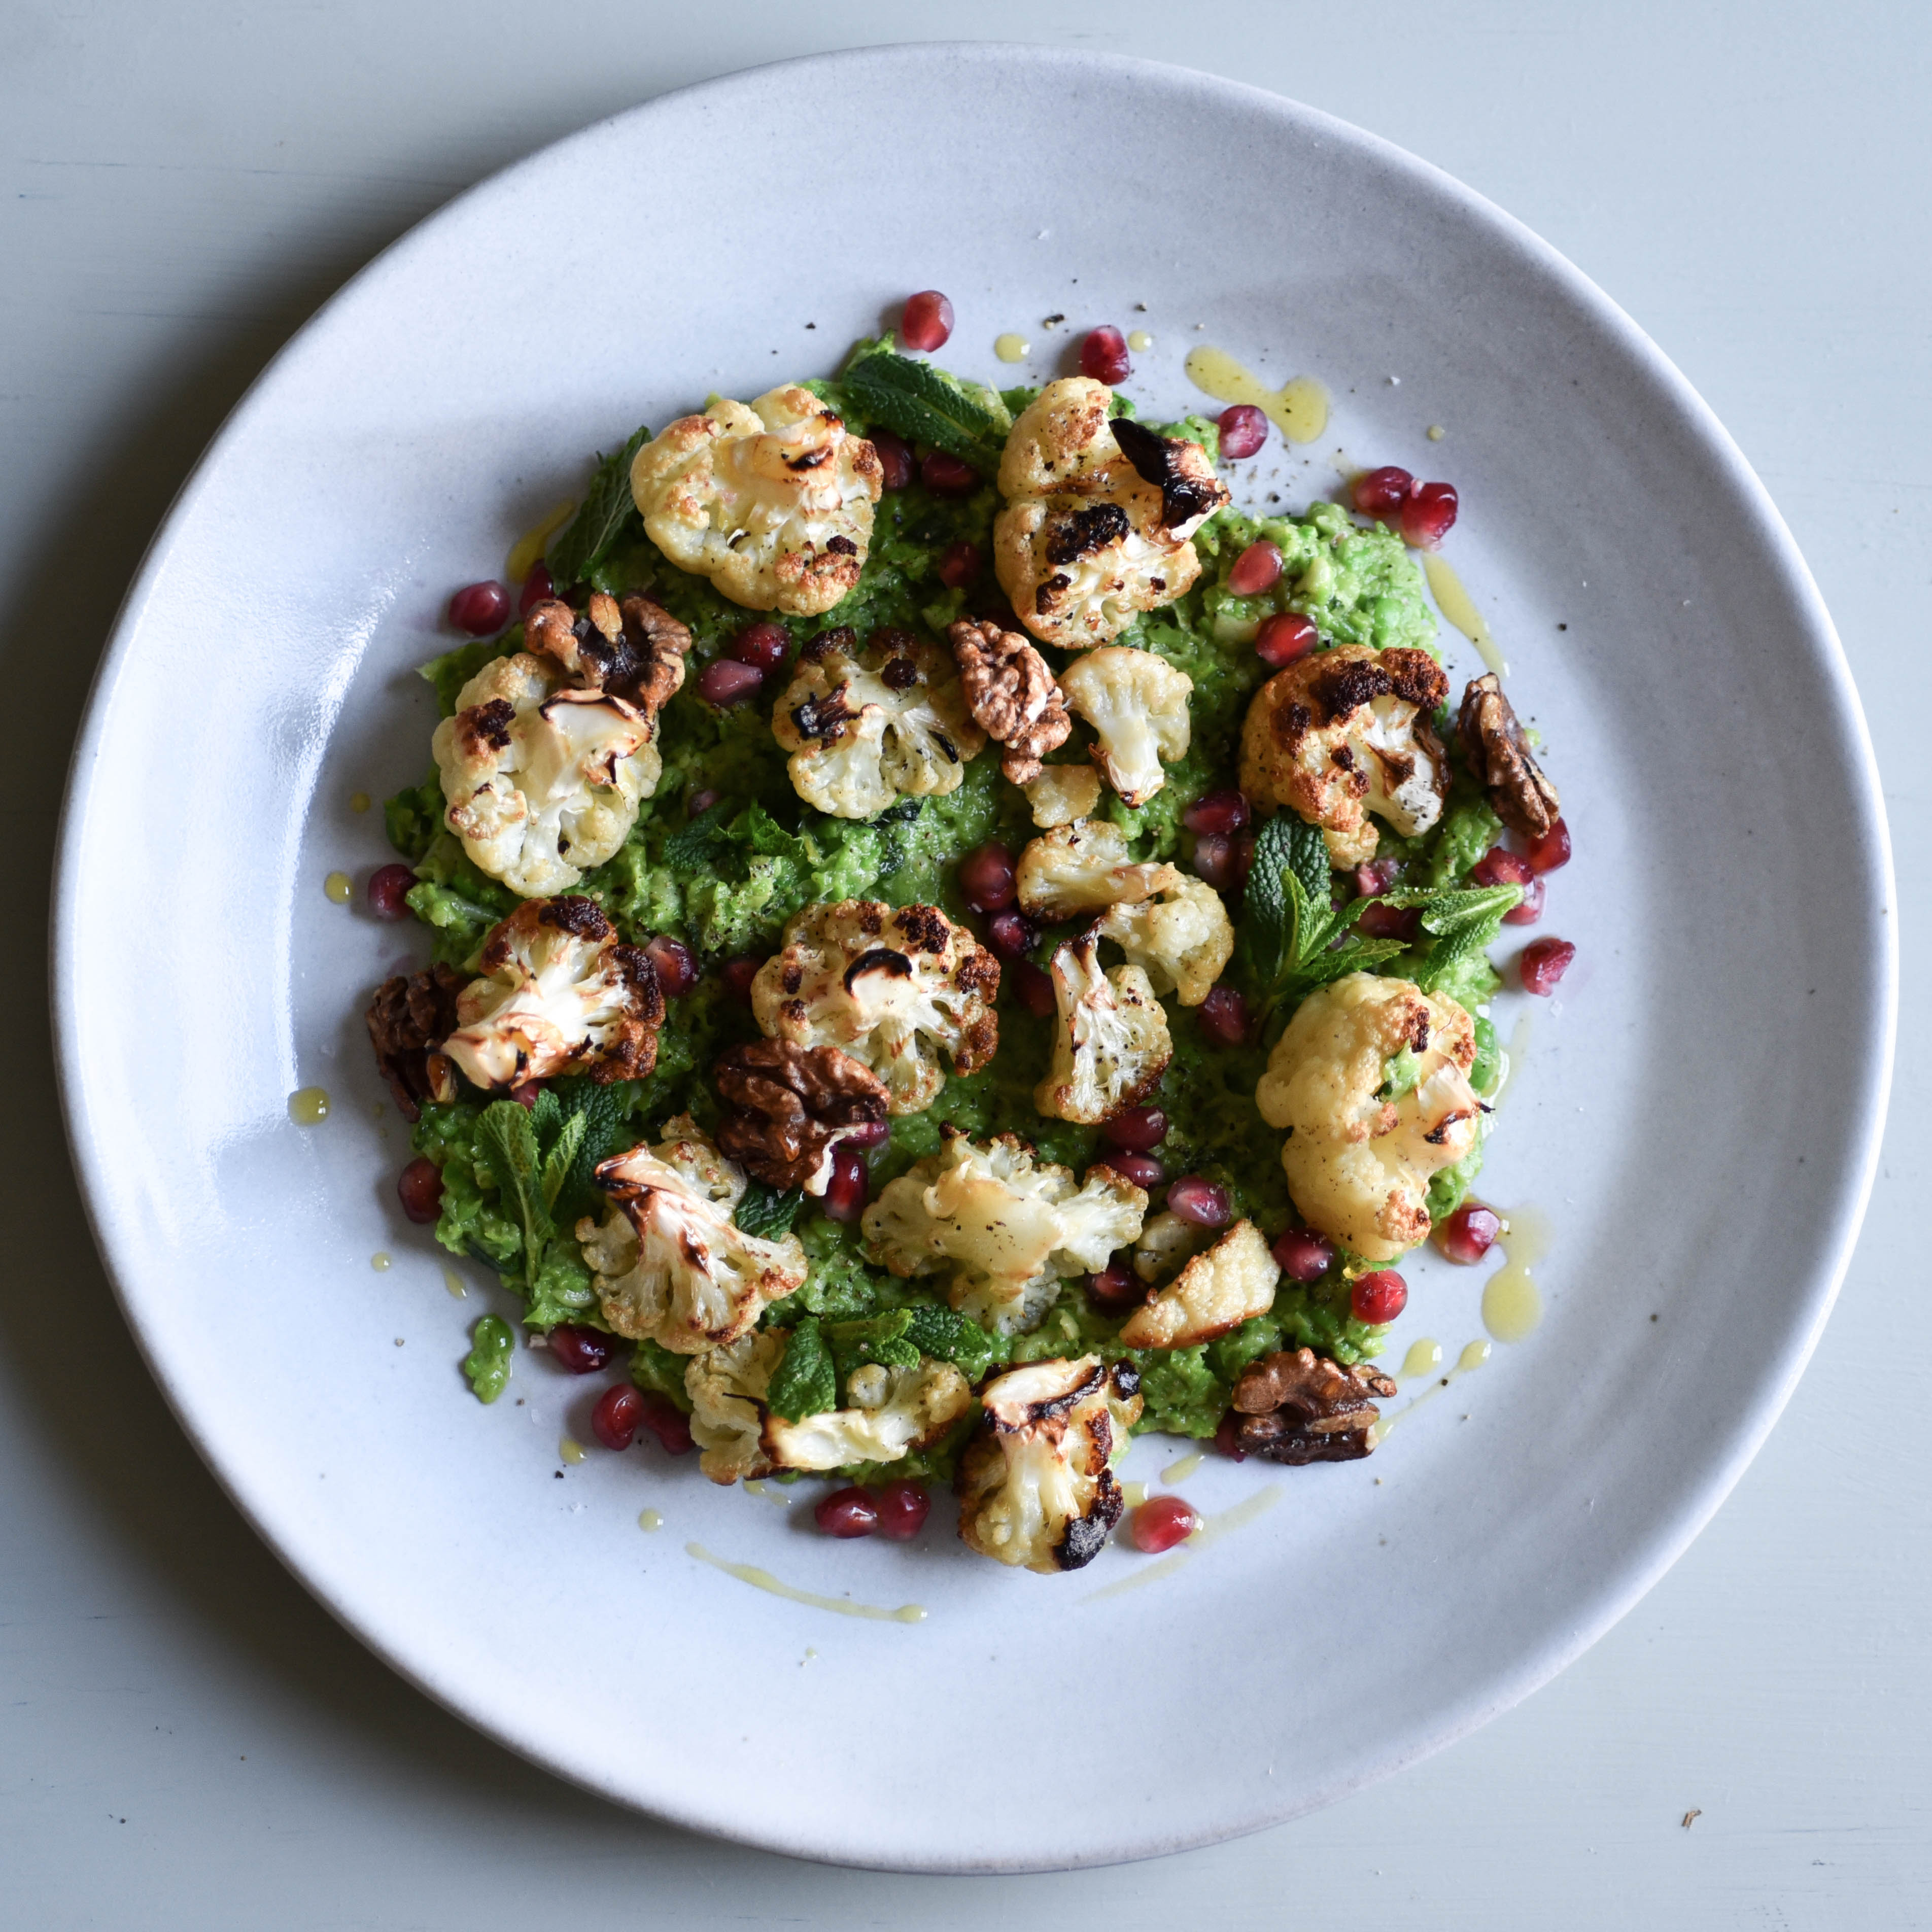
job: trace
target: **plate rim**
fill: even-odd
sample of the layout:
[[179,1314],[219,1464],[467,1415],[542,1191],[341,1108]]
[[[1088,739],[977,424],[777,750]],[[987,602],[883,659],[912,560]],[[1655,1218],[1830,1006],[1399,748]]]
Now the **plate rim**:
[[[1438,166],[1370,131],[1292,98],[1196,68],[1103,50],[1001,40],[936,40],[871,44],[758,63],[652,96],[520,155],[417,220],[352,274],[279,346],[226,413],[169,503],[130,580],[92,676],[64,789],[54,851],[49,936],[49,992],[62,1125],[95,1248],[137,1347],[176,1420],[223,1491],[290,1574],[346,1630],[415,1688],[475,1730],[578,1788],[701,1835],[821,1862],[884,1870],[983,1874],[1086,1868],[1156,1856],[1245,1835],[1320,1808],[1443,1749],[1532,1694],[1589,1648],[1654,1587],[1721,1507],[1778,1420],[1814,1350],[1847,1271],[1876,1176],[1895,1057],[1899,974],[1895,877],[1882,784],[1867,719],[1842,644],[1809,567],[1770,494],[1712,409],[1656,343],[1587,274],[1525,224]],[[1376,160],[1427,189],[1524,258],[1650,377],[1729,480],[1737,511],[1761,542],[1834,705],[1832,734],[1863,820],[1853,849],[1876,880],[1865,934],[1875,968],[1876,1006],[1858,1015],[1864,1114],[1832,1195],[1828,1260],[1816,1268],[1770,1372],[1762,1376],[1723,1453],[1674,1510],[1660,1517],[1584,1619],[1534,1647],[1426,1733],[1412,1738],[1366,1777],[1348,1777],[1166,1840],[1094,1846],[1048,1859],[823,1849],[746,1820],[727,1821],[681,1807],[670,1787],[650,1799],[560,1758],[439,1684],[386,1634],[363,1626],[322,1577],[310,1575],[229,1472],[161,1370],[130,1260],[120,1258],[108,1168],[83,1076],[73,968],[84,902],[76,865],[110,702],[186,514],[210,482],[230,438],[256,411],[280,373],[352,298],[398,268],[428,231],[574,146],[698,96],[728,92],[760,76],[958,59],[1108,73],[1159,92],[1184,86],[1264,110]]]

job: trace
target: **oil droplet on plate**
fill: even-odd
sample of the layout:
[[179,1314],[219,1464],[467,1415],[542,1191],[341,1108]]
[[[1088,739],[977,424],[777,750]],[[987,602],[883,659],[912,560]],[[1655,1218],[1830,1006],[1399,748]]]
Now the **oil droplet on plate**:
[[333,904],[346,904],[352,895],[352,883],[347,874],[338,871],[330,872],[324,880],[325,894]]
[[374,1271],[382,1272],[388,1270],[392,1264],[392,1258],[388,1252],[380,1251],[371,1256],[370,1265]]
[[566,1435],[560,1439],[559,1454],[562,1462],[573,1466],[582,1463],[586,1459],[586,1452],[583,1446],[574,1438]]
[[1432,442],[1441,442],[1446,436],[1446,429],[1442,424],[1431,424],[1426,431],[1427,439]]
[[309,1126],[320,1124],[328,1118],[330,1109],[330,1098],[326,1090],[319,1086],[302,1088],[290,1095],[286,1106],[290,1119],[299,1125]]
[[1201,391],[1220,401],[1258,406],[1289,442],[1306,443],[1318,439],[1328,424],[1328,400],[1325,389],[1311,377],[1294,378],[1278,392],[1270,389],[1237,360],[1222,350],[1204,345],[1190,352],[1184,366],[1188,377]]
[[1532,1271],[1549,1253],[1552,1237],[1549,1224],[1532,1208],[1512,1210],[1505,1219],[1496,1244],[1505,1252],[1505,1266],[1490,1276],[1484,1288],[1481,1311],[1484,1325],[1496,1340],[1510,1344],[1523,1340],[1538,1326],[1542,1317],[1542,1298]]
[[363,791],[356,791],[350,795],[349,803],[351,811],[359,814],[368,812],[372,802],[370,795]]
[[640,1511],[638,1519],[638,1528],[646,1532],[655,1532],[662,1527],[664,1520],[661,1513],[653,1508],[646,1508]]
[[1444,1356],[1441,1344],[1432,1338],[1420,1338],[1411,1345],[1400,1371],[1400,1378],[1408,1379],[1432,1373],[1440,1365]]
[[448,1293],[453,1298],[466,1298],[466,1288],[463,1281],[452,1268],[446,1266],[442,1270],[443,1282]]
[[1457,1366],[1460,1372],[1466,1373],[1481,1366],[1490,1359],[1492,1347],[1489,1340],[1479,1339],[1466,1344],[1459,1358]]
[[1161,1478],[1162,1482],[1171,1486],[1185,1481],[1202,1466],[1204,1459],[1202,1454],[1196,1452],[1183,1456],[1163,1469]]
[[925,1606],[911,1603],[892,1610],[805,1591],[782,1582],[767,1570],[718,1558],[700,1544],[693,1541],[685,1545],[690,1556],[761,1591],[818,1608],[856,1618],[909,1624],[925,1622],[928,1614]]
[[1424,551],[1421,560],[1431,592],[1443,617],[1474,645],[1486,668],[1499,677],[1509,676],[1509,667],[1486,622],[1451,566],[1438,554]]
[[1146,330],[1137,329],[1130,332],[1126,338],[1130,349],[1137,352],[1143,352],[1154,348],[1155,338]]
[[1124,1506],[1130,1509],[1137,1508],[1148,1499],[1148,1485],[1141,1483],[1130,1482],[1121,1484],[1121,1493]]
[[550,538],[572,516],[577,506],[574,500],[566,500],[557,505],[543,520],[522,537],[510,551],[507,562],[507,574],[512,587],[521,585],[546,550]]
[[1017,363],[1023,360],[1030,353],[1031,346],[1029,341],[1017,333],[1010,332],[1003,333],[996,338],[994,346],[995,355],[1000,362],[1010,364]]

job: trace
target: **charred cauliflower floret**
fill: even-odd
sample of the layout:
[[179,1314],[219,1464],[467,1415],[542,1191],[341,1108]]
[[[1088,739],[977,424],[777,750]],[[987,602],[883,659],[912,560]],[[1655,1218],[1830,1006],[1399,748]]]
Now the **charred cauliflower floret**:
[[1204,449],[1192,441],[1161,437],[1126,417],[1109,422],[1110,389],[1092,379],[1075,377],[1052,382],[1022,414],[1010,434],[998,479],[1005,504],[994,524],[994,568],[999,581],[1026,628],[1046,642],[1075,650],[1107,643],[1140,613],[1168,604],[1192,586],[1201,568],[1191,538],[1208,515],[1228,500]]
[[1175,867],[1163,863],[1136,863],[1130,859],[1125,831],[1110,820],[1082,819],[1054,828],[1023,848],[1016,874],[1016,887],[1022,908],[1030,917],[1051,925],[1118,904],[1138,903],[1167,889],[1182,876]]
[[1089,764],[1064,764],[1046,766],[1023,786],[1036,826],[1046,830],[1066,825],[1092,814],[1100,802],[1102,788],[1099,773]]
[[[952,657],[938,646],[896,629],[875,632],[863,651],[818,640],[804,651],[794,677],[774,707],[772,726],[778,742],[790,752],[788,772],[799,796],[830,816],[870,819],[902,797],[944,795],[956,790],[964,778],[966,761],[983,748],[986,736],[971,717]],[[850,640],[849,631],[828,635]]]
[[617,851],[636,820],[639,802],[655,792],[662,767],[652,719],[622,698],[566,686],[563,667],[554,659],[524,652],[490,662],[462,688],[456,714],[438,724],[431,742],[447,804],[446,821],[478,868],[526,898],[566,891]]
[[754,1328],[766,1304],[794,1292],[806,1280],[807,1258],[796,1235],[772,1242],[746,1234],[733,1222],[733,1210],[746,1190],[746,1179],[686,1116],[668,1123],[668,1138],[656,1146],[640,1145],[598,1166],[595,1178],[613,1202],[602,1222],[586,1216],[574,1230],[592,1274],[604,1318],[614,1332],[632,1340],[650,1340],[676,1353],[690,1354],[736,1342]]
[[1082,1184],[1065,1166],[1034,1163],[1031,1149],[1012,1135],[1004,1135],[980,1147],[948,1127],[941,1151],[888,1184],[866,1212],[861,1225],[869,1252],[901,1278],[951,1271],[948,1294],[953,1306],[983,1325],[1008,1334],[1034,1324],[1052,1304],[1064,1279],[1104,1268],[1114,1249],[1130,1245],[1139,1232],[1147,1205],[1146,1193],[1108,1167],[1092,1168]]
[[1424,1198],[1432,1175],[1466,1156],[1479,1138],[1480,1107],[1467,1078],[1476,1052],[1471,1016],[1446,994],[1425,994],[1411,982],[1357,972],[1315,992],[1298,1008],[1272,1052],[1255,1099],[1264,1120],[1288,1134],[1281,1156],[1292,1201],[1310,1226],[1371,1262],[1391,1261],[1426,1238],[1432,1227]]
[[1094,1124],[1136,1102],[1158,1082],[1173,1055],[1167,1020],[1143,968],[1126,964],[1103,973],[1097,962],[1098,941],[1091,932],[1055,952],[1050,966],[1057,1006],[1057,1031],[1053,1059],[1046,1076],[1034,1090],[1035,1106],[1040,1113],[1067,1121]]
[[784,386],[746,404],[714,398],[701,413],[679,419],[639,451],[631,466],[631,491],[648,535],[674,565],[710,579],[723,596],[748,608],[814,616],[834,606],[856,585],[867,553],[883,471],[871,443],[848,435],[838,417],[802,387]]
[[1201,1004],[1232,957],[1235,940],[1234,928],[1219,893],[1204,880],[1168,866],[1174,875],[1153,898],[1113,904],[1094,927],[1094,932],[1121,946],[1130,963],[1144,969],[1156,994],[1174,992],[1183,1007]]
[[1450,688],[1445,673],[1424,650],[1352,645],[1304,658],[1270,679],[1252,699],[1244,725],[1240,789],[1263,810],[1285,806],[1324,831],[1334,863],[1353,866],[1373,857],[1379,835],[1367,814],[1378,814],[1406,838],[1426,832],[1439,818],[1448,781],[1444,749],[1430,722]]
[[878,1074],[886,1082],[892,1114],[914,1114],[930,1106],[944,1084],[942,1053],[957,1074],[970,1074],[992,1059],[998,1044],[994,1004],[1000,975],[998,961],[968,932],[932,905],[912,904],[896,910],[878,901],[854,900],[806,908],[787,923],[782,948],[759,970],[751,988],[754,1017],[766,1035],[807,1047],[836,1046]]
[[1191,742],[1189,699],[1193,688],[1191,680],[1154,652],[1109,645],[1090,652],[1069,666],[1060,680],[1069,706],[1094,729],[1097,740],[1089,752],[1105,779],[1129,806],[1139,806],[1166,783],[1161,764],[1184,758]]
[[790,1423],[770,1409],[766,1400],[770,1381],[783,1358],[786,1344],[784,1334],[767,1330],[697,1355],[686,1371],[686,1389],[694,1405],[691,1426],[703,1473],[720,1484],[767,1475],[777,1470],[823,1471],[862,1462],[890,1462],[935,1442],[966,1416],[974,1405],[971,1389],[960,1372],[950,1364],[925,1359],[916,1366],[879,1367],[866,1393],[878,1400]]
[[440,1052],[477,1087],[502,1089],[566,1072],[582,1072],[601,1082],[643,1078],[654,1067],[664,1005],[655,970],[644,950],[618,943],[616,929],[593,901],[568,896],[524,903],[492,932],[480,955],[481,974],[456,996],[454,1030],[442,1043]]
[[1205,1342],[1270,1310],[1281,1270],[1254,1222],[1244,1219],[1220,1238],[1210,1249],[1189,1260],[1174,1280],[1130,1318],[1120,1332],[1121,1343],[1128,1348],[1172,1349]]
[[1123,1498],[1108,1465],[1126,1442],[1142,1408],[1138,1373],[1125,1361],[1108,1368],[1092,1355],[1075,1360],[1043,1360],[1006,1372],[982,1390],[980,1428],[961,1459],[956,1484],[961,1499],[960,1535],[970,1548],[994,1560],[1047,1574],[1082,1568],[1097,1554],[1122,1511]]

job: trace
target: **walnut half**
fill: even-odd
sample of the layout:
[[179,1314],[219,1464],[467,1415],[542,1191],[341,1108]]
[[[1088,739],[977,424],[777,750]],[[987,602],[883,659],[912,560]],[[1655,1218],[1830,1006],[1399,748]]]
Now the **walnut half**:
[[732,1048],[716,1064],[714,1083],[728,1109],[721,1117],[716,1139],[721,1150],[766,1185],[823,1195],[832,1175],[832,1155],[839,1141],[856,1138],[863,1145],[885,1137],[889,1094],[884,1082],[854,1057],[833,1046],[806,1048],[787,1040],[761,1040]]
[[382,983],[365,1016],[377,1065],[406,1120],[416,1120],[423,1100],[447,1101],[455,1097],[454,1075],[450,1061],[434,1049],[457,1028],[456,1000],[466,982],[462,974],[440,962],[412,975],[396,975]]
[[1392,1396],[1397,1390],[1394,1380],[1366,1364],[1349,1370],[1305,1348],[1296,1352],[1280,1351],[1249,1366],[1233,1389],[1236,1443],[1246,1453],[1292,1466],[1360,1459],[1370,1454],[1373,1446],[1370,1430],[1381,1414],[1370,1396]]
[[1524,732],[1494,673],[1472,680],[1462,698],[1458,722],[1459,731],[1472,765],[1484,785],[1494,807],[1507,826],[1526,838],[1540,837],[1554,822],[1560,810],[1560,798],[1532,757]]
[[952,623],[947,633],[974,721],[1004,748],[1001,771],[1012,783],[1024,785],[1039,775],[1044,754],[1062,745],[1070,733],[1071,721],[1064,694],[1045,660],[1025,638],[990,621],[964,620]]
[[602,591],[592,591],[581,616],[560,599],[547,599],[533,606],[526,620],[525,640],[529,649],[548,654],[586,687],[620,697],[653,716],[681,688],[692,638],[688,628],[649,598],[632,595],[620,602]]

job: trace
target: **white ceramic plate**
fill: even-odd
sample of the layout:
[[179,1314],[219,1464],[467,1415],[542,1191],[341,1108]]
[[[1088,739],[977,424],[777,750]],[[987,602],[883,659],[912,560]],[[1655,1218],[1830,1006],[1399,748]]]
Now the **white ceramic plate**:
[[[137,1336],[188,1430],[252,1522],[334,1613],[413,1682],[498,1738],[586,1786],[697,1828],[812,1856],[900,1867],[988,1870],[1126,1859],[1250,1830],[1322,1803],[1448,1742],[1545,1681],[1633,1604],[1718,1505],[1779,1412],[1825,1318],[1866,1196],[1888,1065],[1893,976],[1886,838],[1862,719],[1826,614],[1773,506],[1710,412],[1628,319],[1537,238],[1437,171],[1317,112],[1203,76],[1090,55],[947,46],[844,55],[765,69],[667,98],[545,151],[457,202],[372,264],[286,349],[236,413],[181,496],[129,597],[77,752],[59,871],[56,993],[70,1134],[100,1242]],[[1537,1006],[1481,1191],[1553,1221],[1542,1328],[1419,1410],[1368,1462],[1294,1472],[1210,1461],[1186,1487],[1211,1513],[1271,1490],[1276,1505],[1142,1588],[1100,1594],[1148,1563],[1120,1548],[1069,1578],[1015,1574],[964,1553],[939,1522],[914,1546],[830,1543],[790,1512],[644,1452],[562,1466],[593,1391],[521,1354],[511,1400],[477,1405],[455,1366],[494,1291],[470,1267],[464,1302],[392,1190],[406,1138],[370,1068],[359,1010],[408,937],[324,897],[324,875],[384,861],[380,817],[350,808],[420,775],[434,710],[412,667],[444,647],[440,605],[585,476],[587,454],[702,398],[820,371],[921,286],[947,289],[959,315],[947,362],[983,377],[1056,373],[1088,325],[1148,328],[1135,389],[1159,410],[1196,404],[1180,365],[1201,342],[1333,391],[1329,434],[1258,470],[1292,504],[1335,487],[1334,452],[1453,479],[1464,507],[1447,552],[1495,626],[1565,796],[1578,857],[1552,881],[1546,925],[1581,949],[1557,1000],[1498,1001],[1504,1034]],[[1480,1334],[1480,1274],[1422,1260],[1391,1360],[1424,1333],[1456,1354]],[[815,1592],[930,1610],[918,1625],[852,1619],[763,1594],[686,1553],[691,1541]],[[292,1125],[288,1095],[318,1083],[336,1098],[323,1126]],[[991,345],[1010,328],[1040,346],[1028,370],[1001,371]],[[1150,1480],[1180,1449],[1144,1440],[1126,1474]]]

